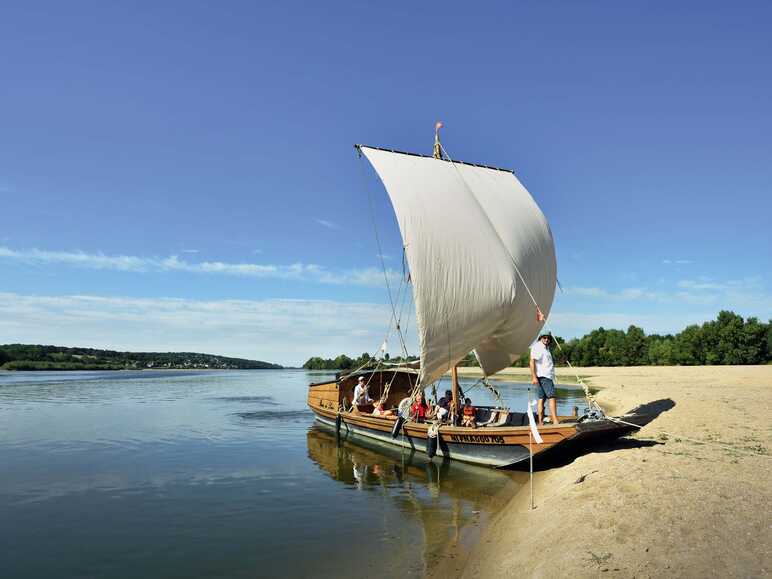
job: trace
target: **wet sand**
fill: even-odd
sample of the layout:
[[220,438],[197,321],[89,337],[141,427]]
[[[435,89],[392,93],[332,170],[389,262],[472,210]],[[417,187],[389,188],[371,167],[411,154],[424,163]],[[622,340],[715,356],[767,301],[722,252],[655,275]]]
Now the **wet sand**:
[[[535,509],[531,511],[528,486],[510,501],[483,531],[465,561],[454,560],[438,565],[433,575],[465,577],[717,577],[772,577],[772,366],[716,367],[663,367],[581,368],[576,371],[590,386],[601,389],[596,397],[608,414],[621,414],[641,404],[660,401],[667,410],[640,431],[611,445],[565,461],[535,474]],[[576,383],[571,370],[558,369],[558,382]],[[527,379],[527,368],[506,370],[507,377]],[[471,376],[477,369],[463,369]]]

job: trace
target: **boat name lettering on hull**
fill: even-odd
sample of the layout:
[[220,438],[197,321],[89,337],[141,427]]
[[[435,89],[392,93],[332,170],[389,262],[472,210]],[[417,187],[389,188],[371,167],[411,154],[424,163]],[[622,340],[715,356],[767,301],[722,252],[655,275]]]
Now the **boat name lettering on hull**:
[[477,435],[455,434],[451,434],[449,439],[453,442],[472,443],[504,444],[504,437],[496,435]]

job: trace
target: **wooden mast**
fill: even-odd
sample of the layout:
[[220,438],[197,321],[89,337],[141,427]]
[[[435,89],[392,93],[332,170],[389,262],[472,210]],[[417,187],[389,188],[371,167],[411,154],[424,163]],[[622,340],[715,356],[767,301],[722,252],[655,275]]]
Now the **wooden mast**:
[[436,159],[442,159],[442,147],[440,141],[439,134],[439,130],[443,127],[443,123],[441,121],[437,121],[435,125],[435,137],[433,151],[433,157]]
[[[452,416],[458,416],[461,405],[459,399],[458,366],[456,363],[451,370],[451,386],[452,398],[450,407]],[[435,129],[433,153],[433,157],[436,159],[443,159],[442,146],[440,140],[439,132],[443,125],[442,121],[437,121],[435,124]]]
[[458,390],[458,365],[454,365],[451,370],[451,385],[452,391],[451,414],[458,416],[460,407],[459,401]]
[[[450,406],[452,415],[458,416],[459,414],[460,404],[458,390],[459,392],[458,373],[458,366],[456,363],[451,370],[451,386],[452,398]],[[440,141],[439,132],[443,125],[442,121],[437,121],[435,124],[435,129],[433,153],[433,157],[436,159],[443,159],[442,146]]]

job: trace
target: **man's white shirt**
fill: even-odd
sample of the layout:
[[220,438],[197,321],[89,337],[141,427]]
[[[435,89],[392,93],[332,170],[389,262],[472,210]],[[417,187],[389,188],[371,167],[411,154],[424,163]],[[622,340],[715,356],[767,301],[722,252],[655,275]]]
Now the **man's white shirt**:
[[354,390],[354,403],[357,405],[363,405],[372,402],[372,400],[369,396],[367,392],[367,387],[361,384],[357,384]]
[[530,351],[530,356],[535,362],[536,373],[537,377],[541,377],[548,378],[554,381],[555,379],[554,363],[550,350],[539,340],[538,340],[532,344]]

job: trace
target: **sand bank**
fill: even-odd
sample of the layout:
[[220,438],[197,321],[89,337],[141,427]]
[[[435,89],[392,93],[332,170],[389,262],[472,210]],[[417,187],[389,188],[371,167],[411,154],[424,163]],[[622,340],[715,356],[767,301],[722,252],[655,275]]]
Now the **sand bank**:
[[[675,404],[638,433],[607,448],[584,454],[561,466],[537,473],[535,480],[535,510],[531,510],[526,486],[489,525],[459,572],[462,577],[771,577],[772,571],[772,366],[738,367],[669,367],[581,368],[577,371],[590,385],[601,389],[596,398],[609,413],[619,414],[645,403],[669,399]],[[558,371],[558,381],[576,382],[571,371]],[[527,369],[512,369],[506,373],[509,377],[527,376]]]

